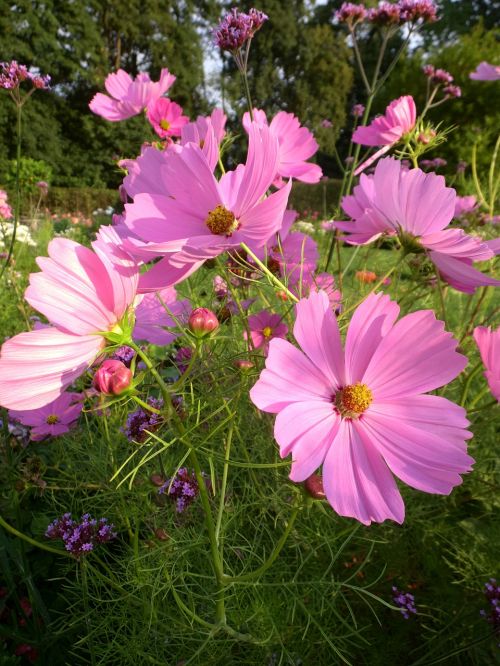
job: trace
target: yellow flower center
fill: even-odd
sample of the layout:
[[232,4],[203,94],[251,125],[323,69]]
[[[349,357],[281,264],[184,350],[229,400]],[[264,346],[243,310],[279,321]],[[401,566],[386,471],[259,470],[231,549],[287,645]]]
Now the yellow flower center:
[[358,383],[347,386],[337,392],[335,396],[335,405],[341,416],[345,418],[357,419],[368,407],[373,402],[373,395],[371,390],[364,384]]
[[262,332],[265,338],[271,337],[273,330],[270,326],[267,326],[263,328]]
[[237,227],[236,219],[233,213],[225,208],[223,205],[219,205],[209,212],[206,221],[206,225],[213,234],[230,236]]
[[171,123],[165,119],[161,119],[160,124],[160,126],[162,129],[167,131],[170,127]]
[[46,423],[51,425],[54,424],[58,423],[60,420],[58,416],[53,414],[52,414],[48,416],[46,420]]

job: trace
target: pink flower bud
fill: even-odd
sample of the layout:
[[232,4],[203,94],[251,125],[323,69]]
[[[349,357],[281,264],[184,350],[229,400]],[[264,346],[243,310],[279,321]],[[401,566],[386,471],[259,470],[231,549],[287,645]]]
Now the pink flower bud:
[[95,388],[102,393],[118,395],[129,387],[132,380],[132,373],[130,369],[125,366],[123,362],[109,359],[103,362],[94,375],[93,383]]
[[306,491],[312,498],[321,500],[327,498],[324,490],[322,476],[319,474],[314,473],[304,481],[304,487]]
[[253,368],[255,364],[248,360],[242,359],[238,359],[234,361],[234,365],[235,367],[243,372],[247,372]]
[[214,331],[219,327],[219,322],[214,312],[206,308],[197,308],[192,311],[189,317],[188,324],[190,330],[197,338],[202,338],[208,335]]

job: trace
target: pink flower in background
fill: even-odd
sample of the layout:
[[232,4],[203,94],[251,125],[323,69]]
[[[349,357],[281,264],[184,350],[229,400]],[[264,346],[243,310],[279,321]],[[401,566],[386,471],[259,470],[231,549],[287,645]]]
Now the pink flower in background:
[[479,349],[482,361],[486,369],[485,376],[491,391],[496,400],[500,403],[500,327],[494,331],[489,327],[478,326],[474,330],[474,338]]
[[349,234],[344,240],[350,244],[359,245],[368,244],[384,234],[398,236],[401,242],[413,251],[425,252],[434,264],[445,281],[458,290],[467,293],[473,293],[477,286],[499,286],[500,282],[483,274],[472,267],[473,261],[483,261],[492,258],[499,250],[480,238],[468,235],[459,228],[447,228],[454,216],[456,197],[455,189],[446,187],[444,178],[433,173],[425,173],[419,169],[404,170],[400,162],[392,158],[385,158],[378,163],[373,177],[362,175],[358,186],[354,188],[353,194],[342,199],[342,208],[354,220],[350,222],[336,222],[337,228]]
[[384,146],[378,151],[356,169],[355,175],[357,175],[381,156],[390,150],[390,148],[415,127],[416,121],[416,107],[412,96],[406,95],[392,101],[386,109],[385,114],[376,118],[367,126],[357,127],[352,137],[353,143],[369,146]]
[[[285,338],[288,332],[288,326],[282,320],[281,314],[273,314],[266,310],[264,310],[256,314],[248,316],[248,325],[250,332],[251,341],[254,349],[262,349],[264,355],[267,355],[270,341],[275,338]],[[247,333],[245,332],[243,337],[247,340]]]
[[468,213],[476,209],[477,205],[477,201],[475,195],[470,195],[468,196],[457,196],[455,202],[454,218],[458,218],[464,214]]
[[466,452],[466,440],[471,437],[464,409],[442,397],[425,394],[452,381],[466,366],[467,359],[455,351],[457,342],[430,310],[414,312],[396,322],[400,307],[383,294],[371,295],[354,311],[343,350],[338,325],[325,292],[317,292],[298,302],[294,333],[301,350],[284,340],[271,340],[265,368],[249,395],[259,409],[277,414],[274,431],[282,459],[292,453],[291,481],[303,482],[323,464],[323,483],[328,501],[339,515],[354,518],[365,524],[391,519],[401,523],[404,519],[404,504],[393,475],[420,491],[447,495],[461,481],[460,474],[470,471],[473,460]]
[[340,313],[342,296],[340,291],[336,289],[335,280],[333,276],[327,273],[320,273],[316,275],[311,273],[306,275],[301,284],[301,293],[298,293],[297,288],[291,290],[300,298],[305,297],[314,292],[323,291],[327,296],[331,307],[336,313]]
[[67,433],[78,418],[83,408],[83,395],[79,393],[73,393],[67,392],[61,394],[58,398],[41,408],[28,410],[9,410],[9,417],[17,421],[26,426],[31,426],[31,439],[37,441],[42,439],[47,436],[55,437]]
[[[273,118],[268,127],[277,138],[279,145],[279,158],[277,170],[277,175],[282,178],[293,178],[308,183],[318,183],[323,173],[319,166],[306,161],[316,153],[319,147],[312,133],[308,128],[301,126],[298,118],[291,113],[279,112]],[[269,125],[264,111],[257,109],[253,109],[254,121],[261,127]],[[250,113],[246,112],[243,117],[243,126],[248,133],[251,123]]]
[[189,122],[189,117],[182,115],[182,107],[169,99],[164,97],[160,97],[148,105],[147,112],[147,117],[157,134],[162,138],[172,137],[181,135],[182,127]]
[[175,76],[169,73],[168,69],[164,68],[161,72],[159,82],[153,82],[147,73],[139,73],[134,80],[128,73],[121,69],[108,75],[105,80],[105,87],[110,96],[98,92],[88,105],[92,112],[103,117],[107,120],[114,122],[129,118],[140,113],[164,94],[176,80]]
[[469,75],[470,79],[474,80],[483,81],[493,81],[500,80],[500,65],[493,65],[485,61],[483,61],[477,66],[476,70]]
[[134,203],[126,205],[125,225],[133,237],[137,238],[142,245],[136,244],[137,256],[143,259],[161,256],[166,257],[141,278],[141,289],[145,291],[157,290],[185,278],[205,261],[245,242],[261,246],[280,229],[291,186],[291,181],[283,189],[266,197],[266,193],[274,178],[278,161],[278,141],[267,127],[260,128],[253,124],[250,130],[247,160],[245,165],[239,165],[236,170],[227,172],[218,182],[212,172],[212,168],[199,146],[190,142],[178,152],[174,151],[163,164],[160,174],[156,171],[144,174],[144,180],[162,179],[166,184],[166,194],[157,194],[155,190],[142,192],[134,196]]
[[382,146],[391,145],[400,140],[403,136],[414,128],[416,121],[416,109],[414,100],[409,94],[392,101],[386,109],[385,114],[376,118],[367,126],[361,126],[356,128],[352,138],[353,142],[363,145],[370,146]]
[[198,116],[196,120],[185,125],[182,129],[182,145],[191,142],[198,143],[203,149],[203,145],[206,141],[207,134],[212,127],[218,145],[220,144],[225,135],[225,126],[227,117],[222,108],[214,108],[210,116]]
[[132,305],[136,296],[139,275],[136,263],[118,247],[119,239],[112,227],[103,226],[92,244],[93,251],[69,239],[56,238],[49,243],[48,251],[49,257],[40,257],[36,260],[42,272],[30,274],[30,284],[25,294],[27,302],[46,317],[52,326],[17,335],[3,344],[0,357],[0,406],[20,410],[43,407],[54,400],[89,367],[107,343],[102,333],[116,329]]
[[12,219],[12,211],[11,207],[7,202],[7,194],[4,190],[0,190],[0,218],[7,219]]
[[170,286],[160,291],[145,294],[135,311],[136,317],[136,322],[133,334],[134,340],[143,340],[159,346],[166,346],[175,340],[182,332],[178,326],[177,319],[181,324],[185,324],[191,311],[191,305],[187,299],[177,301],[177,294],[174,287]]

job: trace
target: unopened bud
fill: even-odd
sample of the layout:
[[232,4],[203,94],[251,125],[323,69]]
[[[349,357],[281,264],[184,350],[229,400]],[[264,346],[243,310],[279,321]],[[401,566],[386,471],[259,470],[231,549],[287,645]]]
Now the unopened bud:
[[102,393],[117,395],[121,393],[130,386],[132,379],[132,373],[130,369],[125,366],[123,362],[109,359],[103,362],[95,374],[93,382],[95,389]]
[[436,137],[436,132],[433,130],[428,130],[428,131],[420,133],[417,138],[418,142],[423,144],[426,145],[430,143],[430,141]]
[[306,491],[312,498],[320,500],[325,499],[326,495],[324,490],[322,476],[319,474],[314,473],[304,481],[304,487]]
[[219,327],[219,322],[214,312],[206,308],[197,308],[192,311],[188,321],[188,325],[191,332],[198,338],[202,338],[208,335],[214,331]]
[[242,359],[238,359],[234,361],[234,366],[243,372],[247,372],[253,368],[255,364],[248,360]]

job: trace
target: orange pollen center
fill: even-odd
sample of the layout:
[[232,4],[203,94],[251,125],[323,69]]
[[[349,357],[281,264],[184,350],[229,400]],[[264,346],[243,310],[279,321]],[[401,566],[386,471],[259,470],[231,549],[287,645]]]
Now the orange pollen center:
[[161,119],[160,123],[160,127],[165,130],[168,130],[170,127],[170,122],[165,119]]
[[46,423],[51,425],[54,424],[58,423],[60,419],[59,418],[57,415],[51,414],[53,415],[49,415],[46,420]]
[[352,418],[357,419],[366,410],[373,400],[373,395],[371,390],[364,384],[358,383],[347,386],[337,392],[335,396],[335,405],[340,414],[344,418]]
[[230,236],[233,231],[237,228],[236,218],[232,212],[228,210],[223,205],[219,205],[207,214],[206,225],[213,234]]
[[265,338],[271,337],[273,330],[271,327],[267,326],[263,328],[262,332]]

